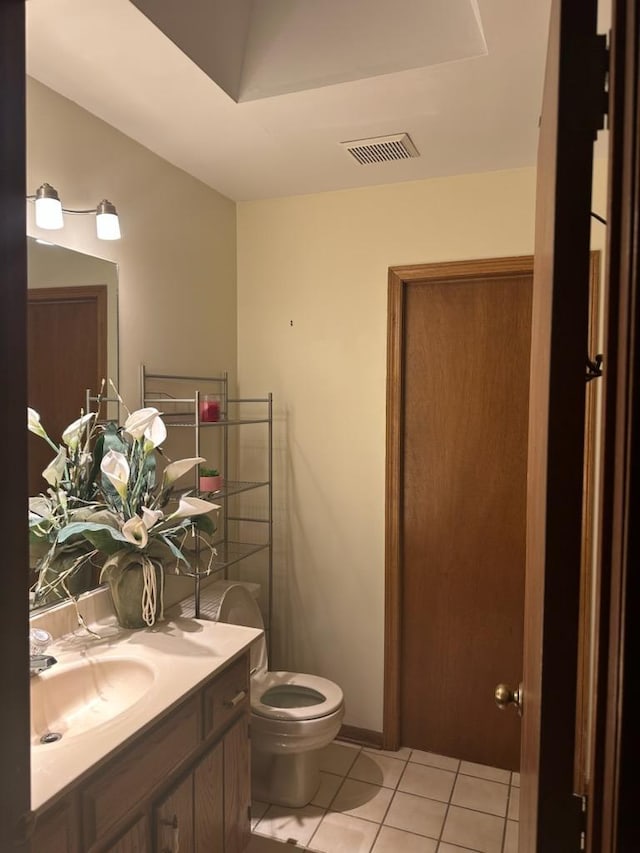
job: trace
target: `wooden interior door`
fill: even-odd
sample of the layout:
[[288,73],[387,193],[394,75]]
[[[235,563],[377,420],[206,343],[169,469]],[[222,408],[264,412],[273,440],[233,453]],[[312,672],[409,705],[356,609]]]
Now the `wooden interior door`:
[[[40,414],[43,425],[53,441],[58,442],[65,427],[79,416],[86,403],[86,388],[98,391],[107,369],[107,285],[98,286],[32,289],[28,291],[28,404]],[[41,472],[54,456],[51,448],[39,437],[29,434],[29,495],[35,495],[47,488]]]
[[602,61],[596,36],[596,0],[581,3],[553,0],[538,154],[529,437],[524,663],[524,711],[523,715],[519,853],[564,853],[579,849],[582,826],[581,801],[574,796],[574,754],[578,653],[585,412],[585,360],[588,342],[589,246],[593,142],[602,100],[595,88],[598,63]]
[[0,730],[4,733],[0,779],[0,849],[18,853],[30,850],[25,836],[29,827],[30,773],[28,642],[28,600],[25,594],[25,573],[23,568],[27,563],[27,487],[25,473],[27,454],[25,423],[26,388],[26,293],[27,271],[25,228],[25,84],[25,9],[23,0],[6,0],[0,4],[0,160],[0,264],[2,283],[0,290],[0,367],[3,401],[0,423],[0,466],[4,484],[0,531],[4,564],[12,569],[5,572],[0,610],[0,646],[3,656],[3,675],[10,694],[0,705]]
[[405,280],[404,317],[402,434],[401,665],[401,744],[514,771],[519,769],[520,723],[516,714],[498,712],[493,695],[496,683],[508,679],[518,682],[521,676],[524,592],[527,442],[531,314],[532,258],[484,261],[423,267],[424,279]]

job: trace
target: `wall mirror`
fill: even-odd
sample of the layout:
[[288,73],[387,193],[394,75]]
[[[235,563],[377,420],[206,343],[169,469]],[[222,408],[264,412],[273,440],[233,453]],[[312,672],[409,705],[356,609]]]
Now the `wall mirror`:
[[[56,245],[28,237],[28,404],[40,414],[43,426],[53,441],[59,443],[63,429],[79,416],[86,405],[86,389],[96,394],[103,378],[111,378],[118,384],[118,269],[115,263]],[[33,496],[46,491],[48,485],[41,473],[55,454],[44,440],[29,433],[28,451],[29,495]],[[31,557],[27,583],[31,587],[36,578],[35,567],[37,556],[34,552]],[[117,412],[108,411],[104,416],[117,417]]]

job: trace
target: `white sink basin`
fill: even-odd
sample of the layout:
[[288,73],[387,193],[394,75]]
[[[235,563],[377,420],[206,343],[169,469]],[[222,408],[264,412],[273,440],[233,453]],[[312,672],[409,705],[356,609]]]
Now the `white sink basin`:
[[[56,665],[42,674],[31,678],[31,741],[33,745],[48,744],[57,740],[65,741],[72,737],[89,732],[123,714],[141,699],[152,685],[155,678],[154,669],[148,664],[132,658],[116,658],[110,657],[100,660],[86,660],[65,666]],[[63,738],[50,737],[57,734]]]

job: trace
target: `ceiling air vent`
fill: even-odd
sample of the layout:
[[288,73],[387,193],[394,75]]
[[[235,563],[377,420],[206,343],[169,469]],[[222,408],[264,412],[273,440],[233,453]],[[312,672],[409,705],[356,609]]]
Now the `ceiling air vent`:
[[420,156],[407,133],[398,134],[374,138],[356,140],[340,143],[361,165],[384,162],[402,160]]

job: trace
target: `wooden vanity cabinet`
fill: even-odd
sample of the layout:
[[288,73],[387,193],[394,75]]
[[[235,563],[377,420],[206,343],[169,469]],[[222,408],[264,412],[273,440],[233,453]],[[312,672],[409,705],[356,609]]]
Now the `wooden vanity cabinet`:
[[42,816],[38,816],[34,832],[31,839],[31,853],[81,853],[82,849],[80,842],[80,825],[78,803],[77,797],[70,795],[59,801]]
[[248,725],[246,716],[242,716],[229,729],[222,740],[205,754],[190,773],[178,783],[154,808],[154,822],[157,853],[173,853],[177,850],[193,853],[242,853],[248,843],[250,835],[249,820],[250,787],[248,774],[238,773],[238,768],[249,766]]
[[223,777],[224,797],[224,822],[225,838],[224,853],[241,853],[250,841],[250,815],[251,793],[250,774],[237,773],[237,767],[250,767],[249,723],[247,714],[237,721],[228,732],[224,740],[224,773]]
[[146,818],[141,818],[114,843],[109,845],[105,852],[112,853],[146,853],[151,850],[148,822]]
[[184,853],[242,853],[250,839],[250,763],[248,723],[249,711],[249,661],[246,653],[177,706],[159,722],[137,737],[99,769],[79,782],[76,789],[38,815],[30,853]]

